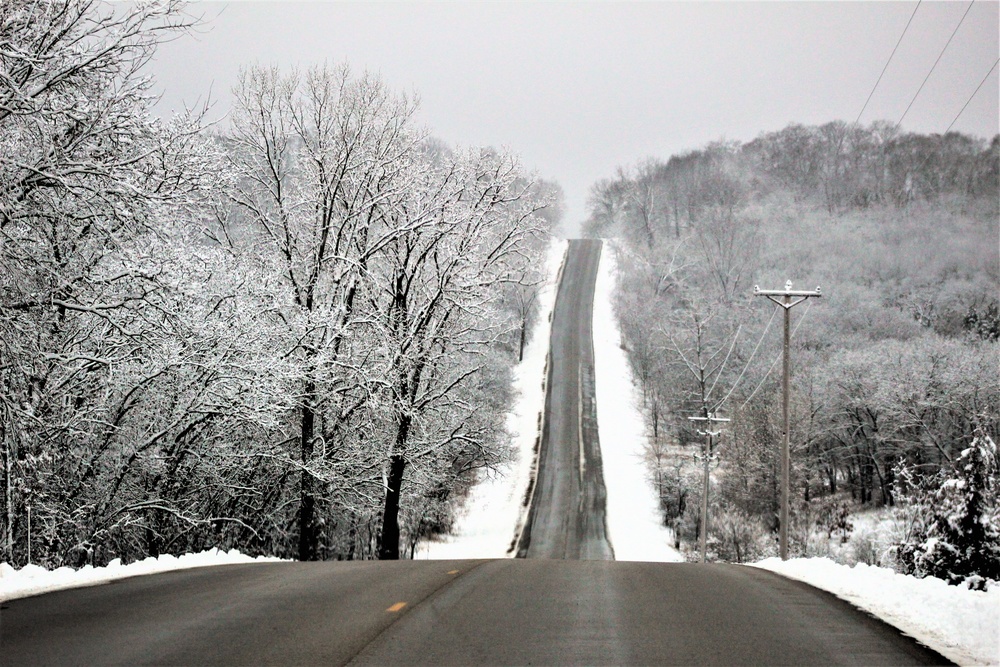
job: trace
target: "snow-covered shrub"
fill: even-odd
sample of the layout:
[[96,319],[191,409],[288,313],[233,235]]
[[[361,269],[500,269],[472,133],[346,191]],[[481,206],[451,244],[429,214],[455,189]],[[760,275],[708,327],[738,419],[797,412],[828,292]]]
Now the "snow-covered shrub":
[[[809,558],[824,557],[843,565],[854,566],[858,563],[900,570],[896,557],[897,546],[911,531],[914,511],[909,507],[895,507],[867,508],[851,512],[848,505],[848,515],[842,516],[841,508],[846,506],[834,498],[828,505],[829,511],[820,510],[818,519],[813,523],[806,542],[804,556]],[[852,526],[850,532],[845,534],[843,526],[831,531],[831,525],[824,518],[831,518],[834,526],[841,523]]]
[[923,483],[916,483],[909,471],[902,471],[903,478],[910,484],[908,494],[910,524],[908,534],[896,547],[896,557],[903,572],[920,576],[935,576],[955,585],[966,583],[971,588],[986,590],[986,579],[1000,580],[1000,517],[997,448],[993,439],[980,429],[971,444],[959,456],[952,471],[935,476]]
[[850,539],[850,545],[852,548],[855,563],[863,563],[874,566],[880,565],[883,556],[876,534],[867,530],[861,530],[853,534]]
[[851,559],[843,557],[843,553],[854,528],[851,518],[850,505],[836,497],[832,496],[802,503],[793,509],[791,526],[792,550],[805,557],[828,557],[838,562],[855,562]]
[[718,560],[738,563],[753,562],[773,554],[773,536],[760,518],[735,507],[728,507],[721,510],[717,516],[711,518],[709,525],[709,549]]
[[823,528],[827,534],[828,539],[834,539],[835,535],[843,543],[847,542],[854,528],[853,524],[850,519],[850,508],[848,504],[843,502],[835,505],[829,505],[821,512],[820,516],[817,520],[817,525]]

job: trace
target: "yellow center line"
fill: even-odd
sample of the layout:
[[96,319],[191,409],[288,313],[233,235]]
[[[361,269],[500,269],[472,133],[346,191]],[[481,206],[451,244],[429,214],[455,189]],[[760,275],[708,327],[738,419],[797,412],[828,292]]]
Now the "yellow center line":
[[386,611],[389,612],[397,612],[401,610],[405,607],[407,603],[402,601],[396,603],[389,607]]

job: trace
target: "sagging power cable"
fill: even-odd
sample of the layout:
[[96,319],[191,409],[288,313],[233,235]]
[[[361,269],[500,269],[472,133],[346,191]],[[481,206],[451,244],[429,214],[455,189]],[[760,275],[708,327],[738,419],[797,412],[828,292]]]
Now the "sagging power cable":
[[855,125],[859,122],[862,116],[874,94],[886,71],[903,39],[914,17],[923,0],[919,0],[914,8],[912,13],[888,59],[855,121]]
[[[777,363],[782,357],[782,353],[780,352],[769,367],[763,378],[754,390],[741,406],[739,410],[741,411],[748,405],[767,379]],[[798,329],[811,307],[812,303],[811,301],[806,303],[806,307],[802,314],[802,315],[792,331],[792,337],[796,333]],[[773,312],[777,312],[776,308]]]
[[974,4],[975,0],[971,0],[964,14],[939,54],[937,58],[904,112],[895,126],[895,129],[899,127],[914,103],[940,61],[965,19]]
[[717,412],[728,400],[739,385],[747,370],[751,364],[765,337],[774,319],[777,310],[775,308],[772,312],[771,318],[768,321],[756,345],[743,369],[731,388],[724,398],[712,408],[711,412]]
[[998,58],[984,77],[975,90],[949,125],[944,134],[946,136],[964,112],[965,110],[996,68],[999,63],[1000,65],[1000,58]]

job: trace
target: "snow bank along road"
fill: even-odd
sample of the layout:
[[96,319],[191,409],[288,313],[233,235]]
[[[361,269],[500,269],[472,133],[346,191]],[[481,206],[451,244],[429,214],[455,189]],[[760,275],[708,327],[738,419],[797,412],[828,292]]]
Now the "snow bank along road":
[[727,565],[509,559],[476,561],[269,563],[202,568],[120,580],[113,584],[68,590],[5,602],[0,625],[0,662],[6,666],[33,664],[224,665],[433,664],[437,665],[570,664],[764,664],[833,665],[942,664],[946,661],[831,595],[764,570]]
[[946,664],[947,660],[831,595],[764,570],[742,566],[616,562],[604,531],[604,494],[595,420],[590,322],[594,277],[601,251],[599,242],[572,242],[554,312],[545,444],[541,453],[530,530],[521,538],[524,554],[538,559],[329,563],[264,563],[177,571],[4,602],[0,608],[0,664],[185,664],[437,664],[723,664],[869,665]]
[[553,311],[545,408],[537,473],[527,520],[518,544],[517,555],[522,558],[613,559],[613,551],[606,535],[605,505],[606,493],[602,472],[595,403],[594,347],[591,333],[594,292],[601,252],[600,240],[572,240],[569,245]]

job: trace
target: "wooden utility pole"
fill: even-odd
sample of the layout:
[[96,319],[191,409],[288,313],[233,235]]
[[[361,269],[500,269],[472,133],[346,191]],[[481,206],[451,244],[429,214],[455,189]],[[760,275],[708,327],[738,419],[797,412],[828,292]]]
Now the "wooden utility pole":
[[783,432],[781,452],[781,489],[780,512],[780,558],[787,561],[788,555],[789,489],[790,427],[789,404],[790,358],[790,309],[811,297],[821,297],[819,286],[813,291],[792,291],[792,281],[786,281],[785,290],[761,290],[758,286],[754,285],[754,295],[765,297],[784,309],[783,368],[782,393],[783,423]]
[[709,481],[709,466],[714,437],[720,435],[722,431],[712,431],[712,424],[731,421],[727,418],[719,418],[705,408],[703,417],[688,417],[689,421],[700,422],[706,422],[706,430],[697,432],[706,436],[703,475],[703,488],[701,502],[701,527],[699,539],[702,563],[706,562],[708,517],[708,499],[710,486]]

